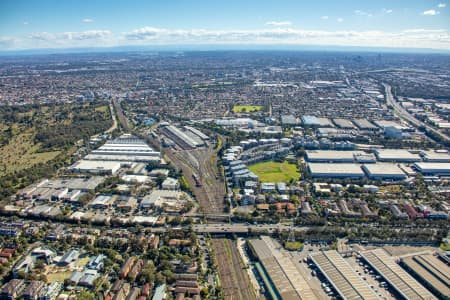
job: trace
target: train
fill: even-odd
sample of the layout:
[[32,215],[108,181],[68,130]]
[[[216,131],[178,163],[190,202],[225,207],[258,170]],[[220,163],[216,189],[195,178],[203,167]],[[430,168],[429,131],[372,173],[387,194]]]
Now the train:
[[200,187],[202,186],[199,176],[195,174],[192,174],[192,178],[194,179],[196,187]]

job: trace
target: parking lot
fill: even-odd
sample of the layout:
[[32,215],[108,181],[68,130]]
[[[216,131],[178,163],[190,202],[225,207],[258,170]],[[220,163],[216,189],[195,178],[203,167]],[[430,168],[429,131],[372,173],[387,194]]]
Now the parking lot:
[[384,279],[380,276],[367,264],[357,256],[351,256],[346,258],[346,260],[355,270],[369,285],[377,294],[379,296],[383,299],[396,299],[389,290],[387,283],[385,283]]
[[306,261],[308,254],[319,251],[327,246],[325,245],[315,244],[311,244],[307,243],[309,244],[304,244],[302,251],[295,251],[289,252],[290,256],[293,257],[293,260],[296,264],[297,269],[298,269],[308,283],[310,287],[319,299],[333,299],[336,295],[335,293],[331,293],[327,288],[329,286],[322,284],[324,283],[317,275],[316,269],[312,263]]

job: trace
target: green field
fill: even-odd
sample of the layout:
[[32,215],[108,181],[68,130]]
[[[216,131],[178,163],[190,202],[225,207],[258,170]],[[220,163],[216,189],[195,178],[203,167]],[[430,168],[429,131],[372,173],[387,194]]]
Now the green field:
[[233,108],[233,112],[236,113],[250,112],[254,112],[261,111],[263,108],[263,106],[255,105],[235,105]]
[[52,273],[46,275],[47,279],[49,283],[58,282],[64,282],[64,280],[70,278],[70,277],[72,273],[71,271],[64,271],[60,272]]
[[249,170],[256,174],[261,182],[288,182],[292,179],[297,180],[301,177],[296,165],[286,162],[279,163],[281,162],[268,161],[270,162],[265,162],[259,163],[249,166]]
[[38,163],[44,163],[56,157],[61,151],[49,151],[39,152],[40,148],[40,144],[35,144],[33,140],[33,129],[26,129],[24,132],[12,137],[7,145],[0,147],[0,156],[2,159],[0,162],[0,176],[13,172],[16,172]]

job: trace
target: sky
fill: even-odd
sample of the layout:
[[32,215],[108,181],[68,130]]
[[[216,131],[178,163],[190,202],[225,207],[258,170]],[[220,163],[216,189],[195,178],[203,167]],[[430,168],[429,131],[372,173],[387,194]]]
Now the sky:
[[305,1],[301,0],[146,0],[138,1],[90,0],[0,0],[0,51],[49,48],[105,47],[128,46],[195,45],[300,45],[413,48],[450,50],[450,4],[445,1],[411,0],[362,0],[358,1],[338,0]]

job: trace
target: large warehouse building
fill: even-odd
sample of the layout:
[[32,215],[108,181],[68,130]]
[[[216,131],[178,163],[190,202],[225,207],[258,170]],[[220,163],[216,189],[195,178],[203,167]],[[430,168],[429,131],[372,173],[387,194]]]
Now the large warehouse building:
[[450,298],[450,267],[436,257],[430,254],[426,254],[422,255],[419,255],[407,257],[401,259],[401,265],[412,274],[438,297],[442,299]]
[[355,162],[366,163],[376,163],[376,158],[372,153],[368,153],[363,151],[348,151],[326,150],[306,150],[306,160],[309,162],[337,163],[351,163]]
[[364,177],[364,173],[361,168],[359,164],[339,163],[340,164],[317,163],[308,163],[308,169],[310,173],[313,178],[345,178],[358,179]]
[[406,174],[395,164],[383,163],[379,163],[375,164],[367,164],[363,166],[363,170],[364,170],[368,178],[375,180],[402,180],[407,178]]
[[125,134],[115,139],[107,142],[96,150],[94,150],[83,159],[88,160],[93,160],[116,161],[139,162],[160,161],[160,152],[155,151],[141,139],[129,134]]
[[419,154],[415,154],[408,151],[409,150],[401,149],[376,149],[375,152],[376,156],[379,161],[390,162],[408,162],[410,163],[417,162],[421,161],[421,158]]
[[308,255],[310,258],[319,269],[321,272],[333,286],[343,299],[359,299],[376,300],[381,299],[355,271],[343,257],[335,250],[331,250],[327,251],[319,252]]
[[267,287],[269,287],[269,293],[272,294],[272,299],[285,299],[289,300],[300,299],[318,299],[314,292],[308,284],[307,279],[303,277],[291,259],[290,256],[280,251],[280,245],[269,237],[267,236],[261,236],[261,239],[254,239],[249,241],[250,248],[259,261],[257,268]]
[[307,161],[312,162],[343,163],[350,163],[354,162],[355,158],[354,157],[354,151],[344,151],[324,150],[307,150],[306,153],[306,157]]
[[378,130],[378,127],[369,122],[367,119],[361,118],[363,119],[354,119],[353,122],[358,128],[362,130],[366,130],[373,131]]
[[83,173],[87,173],[103,175],[114,175],[118,172],[121,167],[121,163],[113,161],[102,161],[84,160],[80,160],[73,164],[70,168],[71,171],[76,172]]
[[333,123],[338,127],[344,129],[353,129],[357,128],[355,126],[350,120],[346,119],[339,118],[335,118],[334,120],[333,118]]
[[172,125],[168,125],[166,126],[160,127],[162,132],[176,143],[181,147],[185,149],[194,149],[194,148],[203,146],[205,144],[203,140],[198,136],[189,130],[185,131],[183,131],[177,127],[176,127]]
[[436,299],[433,295],[418,282],[395,262],[393,257],[387,254],[385,250],[379,248],[374,250],[362,251],[360,254],[369,265],[380,275],[393,287],[402,298],[407,299],[412,299],[427,300]]
[[424,158],[422,159],[426,162],[445,163],[450,163],[450,154],[445,152],[427,151],[421,151],[420,155]]
[[423,162],[421,163],[416,163],[415,162],[414,167],[416,170],[424,175],[439,176],[450,176],[450,163],[439,163]]

